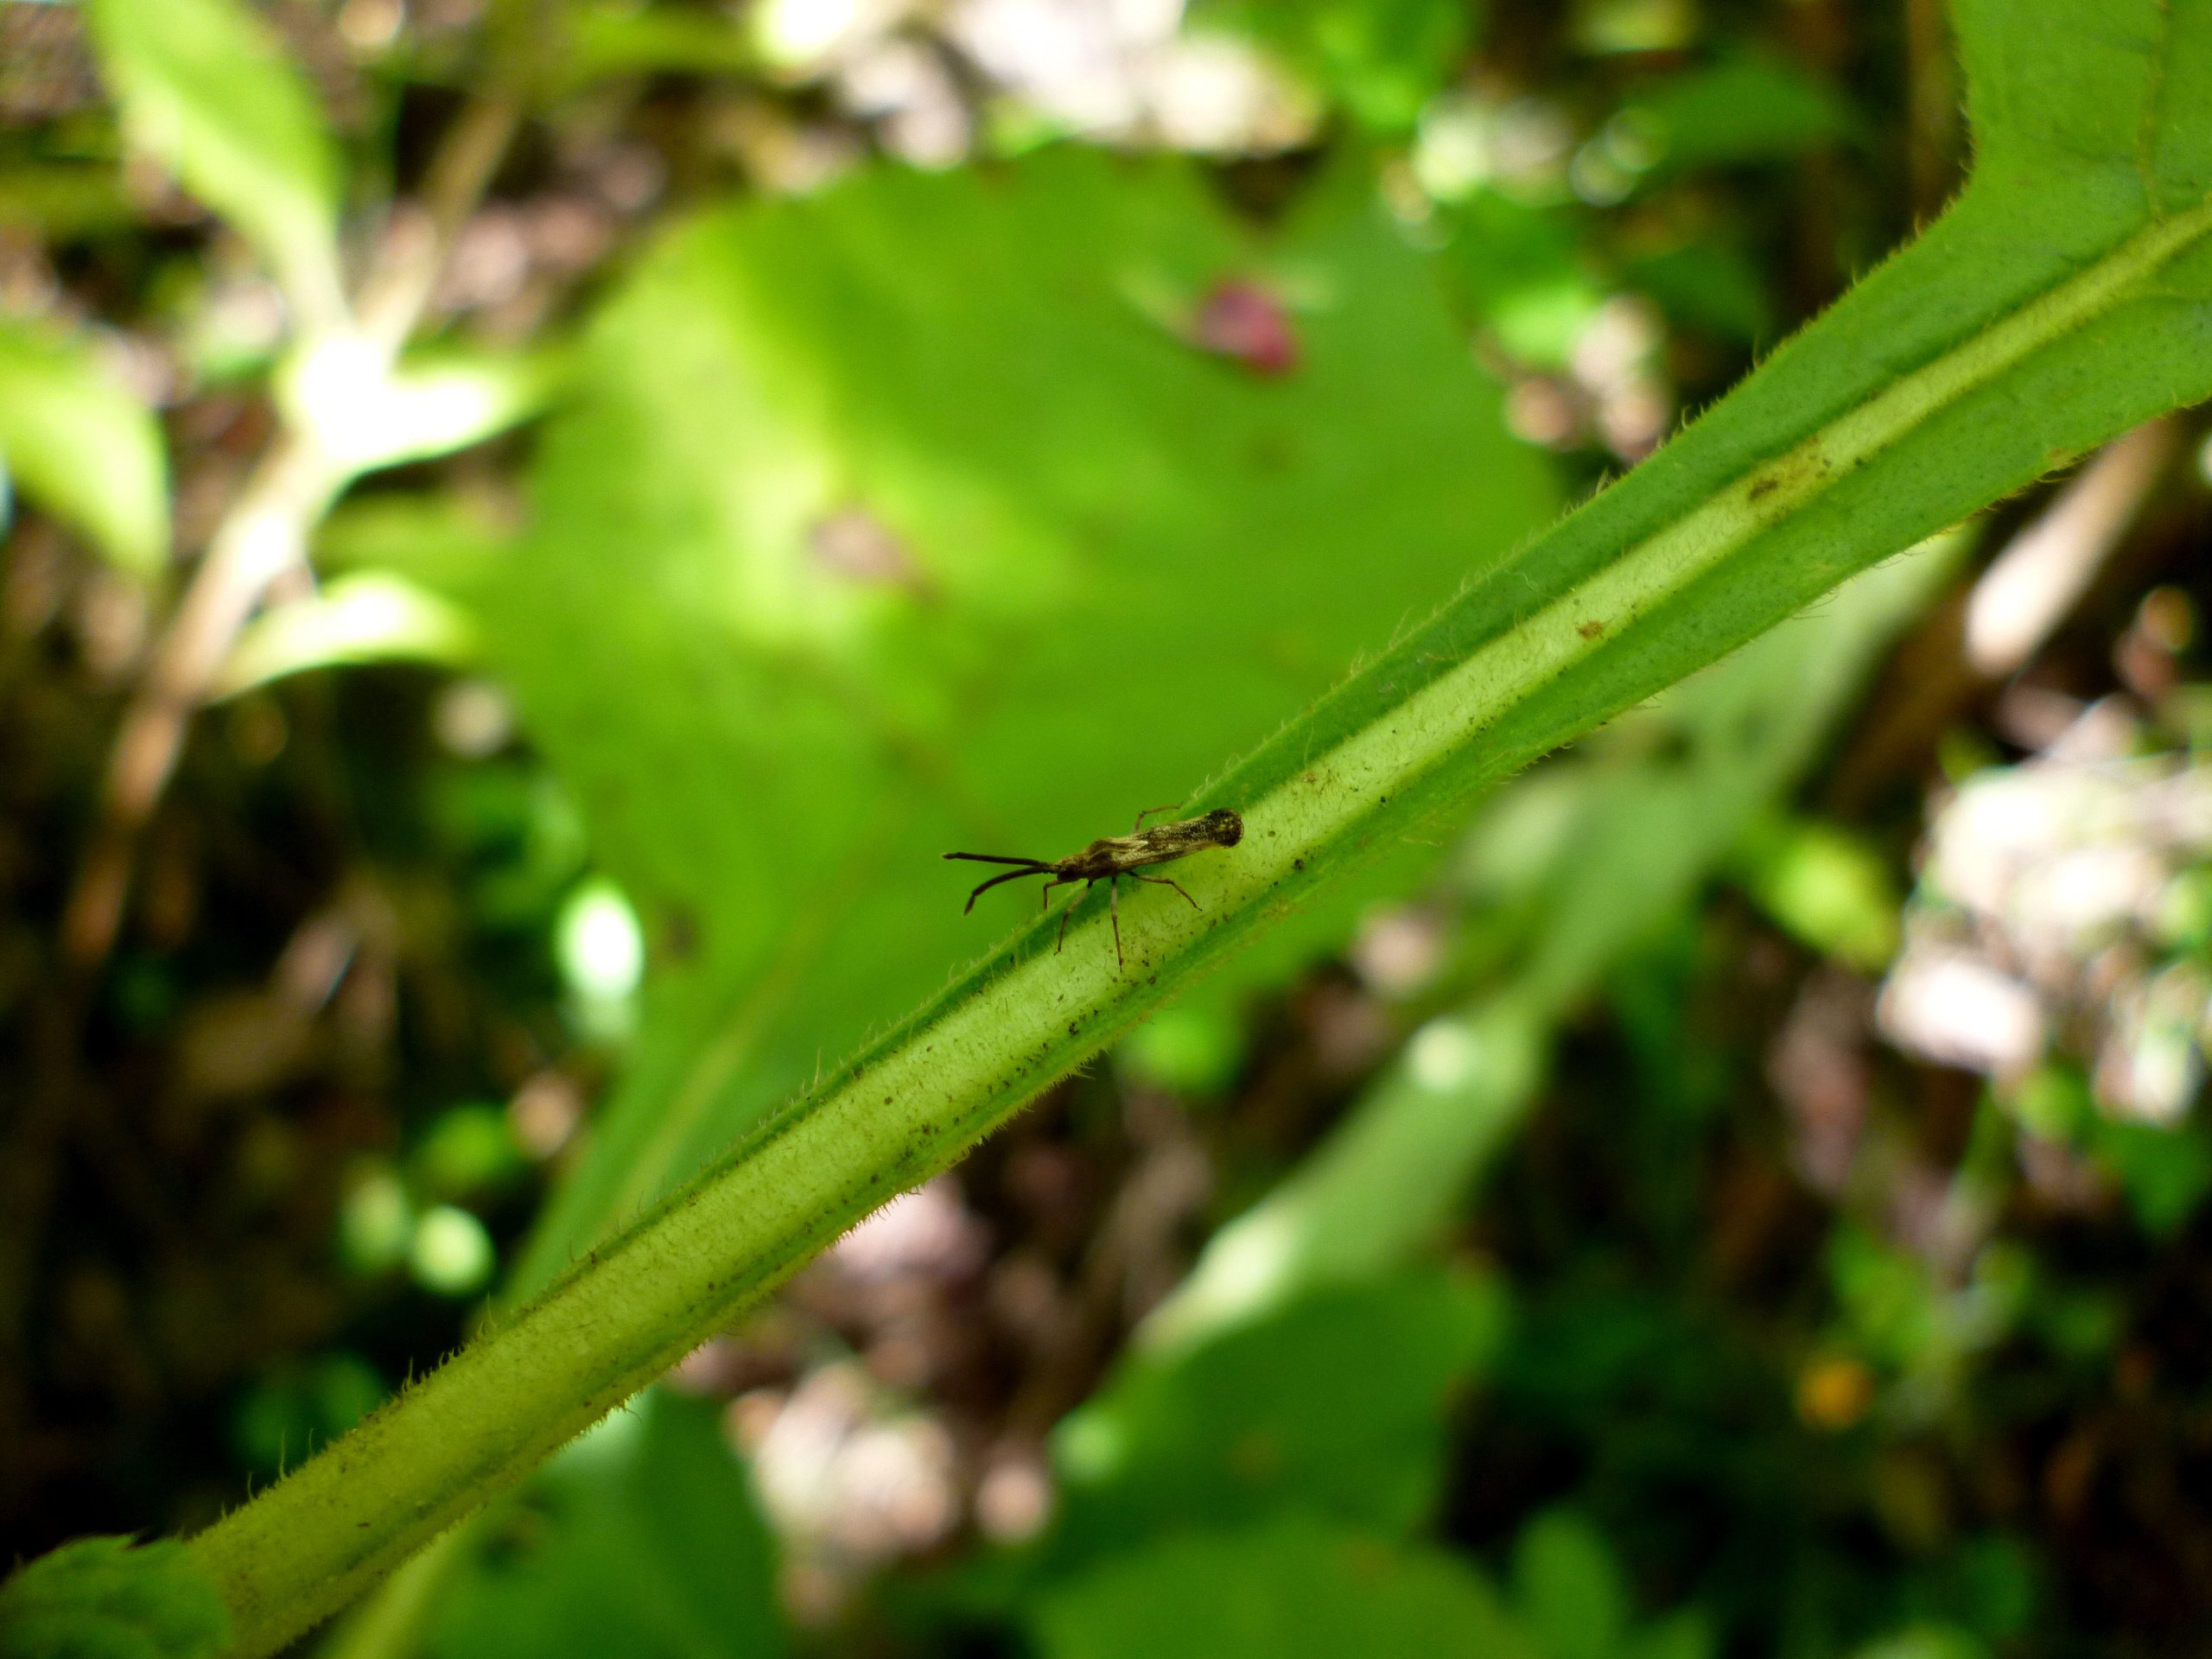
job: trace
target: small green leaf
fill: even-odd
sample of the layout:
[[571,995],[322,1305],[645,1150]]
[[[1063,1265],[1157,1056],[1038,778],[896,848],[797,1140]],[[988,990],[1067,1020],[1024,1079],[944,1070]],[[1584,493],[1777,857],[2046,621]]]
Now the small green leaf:
[[1287,1505],[1326,1514],[1378,1533],[1406,1533],[1427,1516],[1440,1481],[1447,1403],[1503,1340],[1506,1306],[1498,1284],[1421,1271],[1357,1287],[1326,1291],[1177,1354],[1132,1357],[1107,1388],[1061,1426],[1054,1446],[1068,1497],[1056,1548],[1064,1554],[1094,1554],[1109,1544],[1131,1542],[1171,1525],[1251,1519]]
[[429,1650],[436,1659],[594,1659],[620,1653],[628,1659],[772,1659],[790,1645],[775,1592],[773,1541],[755,1506],[745,1471],[721,1439],[716,1413],[696,1402],[658,1391],[603,1421],[546,1467],[511,1544],[468,1572],[434,1613]]
[[1620,1574],[1604,1538],[1586,1518],[1562,1509],[1543,1515],[1526,1527],[1516,1544],[1512,1570],[1516,1607],[1549,1659],[1608,1659],[1620,1641],[1627,1624],[1628,1600]]
[[1536,1659],[1536,1654],[1476,1569],[1459,1557],[1332,1528],[1306,1517],[1284,1517],[1244,1531],[1173,1535],[1116,1556],[1040,1598],[1031,1614],[1038,1645],[1046,1659]]
[[1706,331],[1721,339],[1746,345],[1766,342],[1774,335],[1776,307],[1759,267],[1745,252],[1722,241],[1707,238],[1638,252],[1628,259],[1624,274],[1629,283],[1656,301],[1668,316],[1683,327]]
[[308,1363],[280,1367],[245,1392],[233,1413],[231,1427],[233,1446],[251,1467],[269,1477],[302,1462],[317,1447],[356,1425],[387,1397],[389,1389],[372,1364],[357,1354],[338,1350]]
[[306,321],[319,327],[334,323],[340,313],[336,216],[339,172],[334,148],[313,92],[260,18],[239,0],[89,0],[85,10],[101,66],[132,139],[162,162],[184,187],[238,229],[257,249]]
[[365,570],[340,576],[308,597],[281,606],[262,615],[242,635],[219,677],[217,695],[227,696],[290,674],[339,664],[397,660],[458,665],[474,655],[476,631],[472,615],[402,575]]
[[169,534],[166,461],[160,430],[150,410],[105,372],[87,349],[27,324],[0,318],[0,467],[22,493],[89,538],[116,566],[143,577],[157,574],[167,560]]
[[1712,1622],[1697,1608],[1679,1611],[1636,1631],[1621,1647],[1625,1659],[1713,1659],[1719,1649]]
[[0,1587],[0,1659],[214,1659],[229,1643],[232,1622],[220,1598],[184,1545],[169,1540],[138,1546],[126,1537],[94,1537],[68,1543],[22,1567]]
[[1849,106],[1833,88],[1787,65],[1756,58],[1745,58],[1679,77],[1630,107],[1626,118],[1642,130],[1638,136],[1656,151],[1653,173],[1663,175],[1700,168],[1782,160],[1838,142],[1851,133],[1856,120]]
[[320,526],[313,548],[315,568],[327,571],[385,569],[450,596],[465,596],[486,577],[510,541],[511,532],[479,505],[452,494],[404,494],[379,493],[343,501]]
[[1453,75],[1469,43],[1478,8],[1461,0],[1203,0],[1188,13],[1191,28],[1232,29],[1268,46],[1320,93],[1346,108],[1364,125],[1379,132],[1399,133],[1411,128],[1428,98]]
[[1922,1624],[1887,1637],[1858,1650],[1853,1659],[1987,1659],[1988,1647],[1971,1632],[1949,1625]]
[[2201,1128],[2192,1126],[2166,1127],[2100,1116],[2088,1140],[2094,1155],[2118,1179],[2140,1224],[2154,1236],[2172,1236],[2212,1192],[2212,1149]]
[[544,406],[557,374],[555,354],[505,355],[450,353],[431,354],[391,367],[373,343],[352,334],[326,335],[286,365],[277,386],[287,414],[334,461],[354,474],[430,458],[472,446],[535,415]]
[[0,166],[0,225],[26,226],[57,244],[131,227],[138,222],[111,162],[76,161],[24,162]]
[[442,1115],[410,1156],[410,1173],[423,1192],[439,1198],[455,1198],[500,1186],[519,1174],[526,1166],[505,1110],[493,1103],[462,1104]]
[[753,35],[728,14],[672,4],[638,6],[601,0],[571,8],[569,47],[558,61],[563,83],[572,89],[613,75],[658,73],[726,75],[759,69],[761,56]]
[[1878,972],[1890,962],[1897,949],[1903,896],[1888,867],[1875,849],[1840,826],[1815,821],[1795,821],[1775,814],[1751,828],[1740,858],[1746,888],[1764,910],[1799,940],[1863,972]]
[[1165,1010],[1130,1033],[1117,1051],[1117,1059],[1134,1079],[1192,1096],[1205,1096],[1217,1093],[1232,1081],[1243,1058],[1243,1032],[1231,1014],[1209,1002],[1187,1001]]

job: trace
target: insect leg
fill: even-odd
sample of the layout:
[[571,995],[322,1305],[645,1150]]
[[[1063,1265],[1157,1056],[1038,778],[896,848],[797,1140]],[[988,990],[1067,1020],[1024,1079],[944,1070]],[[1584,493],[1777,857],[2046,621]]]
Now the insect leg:
[[1117,967],[1126,967],[1118,925],[1118,881],[1121,872],[1116,872],[1109,879],[1109,914],[1116,951]]
[[1178,883],[1168,878],[1161,878],[1140,875],[1131,872],[1133,880],[1157,885],[1164,885],[1174,889],[1190,903],[1194,910],[1198,909],[1195,900]]
[[1177,810],[1183,803],[1179,803],[1144,809],[1136,817],[1132,833],[1141,830],[1144,818],[1154,814]]
[[[1086,879],[1083,893],[1074,896],[1064,908],[1062,918],[1055,949],[1055,955],[1058,954],[1064,944],[1067,925],[1073,910],[1087,894],[1093,881]],[[1074,878],[1066,879],[1065,884],[1073,886]]]

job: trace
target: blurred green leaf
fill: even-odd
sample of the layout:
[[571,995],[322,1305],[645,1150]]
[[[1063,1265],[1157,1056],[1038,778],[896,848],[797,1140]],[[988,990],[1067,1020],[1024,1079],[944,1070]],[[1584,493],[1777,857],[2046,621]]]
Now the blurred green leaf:
[[286,676],[342,664],[396,660],[459,666],[473,658],[476,642],[474,620],[467,612],[401,575],[375,570],[343,575],[305,598],[276,607],[262,613],[243,632],[222,669],[215,688],[218,696],[230,696]]
[[461,1104],[440,1115],[411,1155],[410,1165],[416,1181],[424,1192],[437,1198],[462,1198],[499,1185],[522,1173],[525,1166],[505,1110],[493,1103]]
[[1986,1659],[1989,1649],[1970,1632],[1947,1625],[1920,1625],[1881,1639],[1858,1650],[1853,1659]]
[[1744,57],[1675,78],[1638,99],[1625,111],[1653,152],[1652,175],[1664,176],[1699,168],[1783,160],[1840,142],[1853,133],[1858,121],[1848,103],[1834,89],[1795,65],[1763,58]]
[[1461,874],[1498,988],[1467,1012],[1433,1020],[1323,1143],[1272,1193],[1217,1233],[1185,1283],[1147,1319],[1141,1340],[1168,1347],[1252,1314],[1319,1283],[1351,1281],[1394,1268],[1428,1247],[1463,1202],[1476,1173],[1509,1138],[1546,1075],[1551,1027],[1624,956],[1642,945],[1716,873],[1756,815],[1791,787],[1890,641],[1923,608],[1955,567],[1966,538],[1953,535],[1855,579],[1823,607],[1789,622],[1621,722],[1580,753],[1561,757],[1502,790],[1478,820],[1461,859]]
[[2177,874],[2161,897],[2156,926],[2160,941],[2171,950],[2202,954],[2212,945],[2212,866],[2199,865]]
[[506,1541],[469,1568],[434,1613],[427,1649],[436,1659],[773,1659],[790,1647],[775,1592],[773,1544],[753,1502],[746,1472],[721,1440],[716,1411],[708,1405],[658,1389],[607,1420],[549,1465],[535,1485],[532,1505],[514,1516]]
[[[501,563],[480,591],[486,629],[534,731],[581,795],[599,848],[664,948],[628,1083],[533,1257],[542,1270],[599,1224],[684,1174],[751,1117],[1038,901],[1018,891],[988,895],[969,918],[950,849],[1058,854],[1180,797],[1479,558],[1532,528],[1554,499],[1544,464],[1505,434],[1497,391],[1468,361],[1422,262],[1363,192],[1325,189],[1279,238],[1259,240],[1222,215],[1185,170],[1058,149],[988,175],[869,174],[805,204],[752,204],[706,216],[649,258],[592,331],[573,409],[553,423],[538,474],[539,528],[528,556]],[[1294,372],[1266,378],[1192,346],[1181,334],[1217,282],[1249,279],[1281,296],[1301,348]],[[1244,972],[1280,971],[1350,928],[1357,893],[1302,916]],[[1347,536],[1390,548],[1388,559],[1344,559]]]
[[1554,1510],[1540,1516],[1523,1529],[1516,1545],[1512,1574],[1513,1603],[1547,1659],[1607,1659],[1617,1652],[1628,1624],[1628,1596],[1608,1545],[1589,1520],[1570,1510]]
[[284,1370],[250,1389],[241,1398],[232,1418],[232,1439],[249,1465],[267,1476],[299,1465],[319,1446],[349,1430],[383,1402],[388,1391],[375,1369],[359,1355],[340,1351]]
[[1358,1282],[1392,1272],[1430,1247],[1463,1201],[1474,1173],[1516,1128],[1544,1076],[1545,1011],[1529,1000],[1508,995],[1471,1016],[1441,1016],[1416,1033],[1402,1060],[1368,1090],[1344,1121],[1274,1190],[1213,1236],[1190,1275],[1148,1318],[1139,1336],[1144,1348],[1169,1353],[1259,1317],[1321,1286]]
[[175,175],[184,188],[236,227],[259,251],[305,323],[319,328],[334,324],[341,313],[335,223],[339,192],[337,157],[313,92],[257,12],[239,0],[87,0],[84,9],[104,76],[121,108],[127,133]]
[[1696,37],[1698,24],[1696,0],[1574,0],[1571,9],[1570,38],[1583,50],[1597,54],[1671,52],[1687,48]]
[[1190,1001],[1166,1008],[1129,1034],[1116,1051],[1116,1058],[1133,1078],[1193,1097],[1218,1093],[1233,1080],[1244,1055],[1243,1030],[1232,1015],[1208,1001]]
[[343,334],[326,336],[289,361],[278,379],[278,394],[290,419],[338,466],[359,473],[439,456],[473,446],[539,413],[557,384],[566,354],[550,348],[522,354],[444,352],[421,354],[392,367],[372,341]]
[[562,81],[572,89],[613,75],[665,73],[727,75],[759,68],[760,56],[751,34],[727,14],[672,4],[633,4],[617,0],[571,7],[569,42],[556,60]]
[[318,569],[343,571],[368,569],[388,570],[447,596],[466,601],[488,576],[513,537],[492,509],[452,494],[380,493],[359,496],[341,503],[317,529],[312,552]]
[[1726,340],[1750,346],[1769,341],[1776,331],[1776,308],[1758,264],[1739,251],[1719,242],[1696,242],[1656,249],[1633,255],[1625,262],[1624,280],[1652,298],[1669,317],[1682,326],[1704,330]]
[[2076,1146],[2090,1133],[2101,1113],[2088,1080],[2075,1065],[2051,1062],[2037,1068],[1999,1096],[2030,1134]]
[[1894,1365],[1908,1364],[1922,1356],[1934,1356],[1943,1348],[1942,1291],[1926,1263],[1857,1225],[1839,1228],[1829,1241],[1827,1251],[1830,1274],[1839,1302],[1862,1344],[1873,1355]]
[[1888,866],[1876,850],[1838,825],[1812,821],[1792,821],[1773,814],[1751,828],[1740,854],[1741,868],[1748,892],[1770,916],[1804,944],[1866,973],[1876,973],[1887,965],[1897,950],[1903,895]]
[[2035,1618],[2048,1580],[2032,1549],[2018,1536],[1990,1532],[1966,1541],[1946,1563],[1939,1584],[1941,1594],[1961,1624],[1980,1636],[2000,1643],[2017,1639],[2028,1630]]
[[1712,1623],[1700,1609],[1691,1608],[1675,1612],[1633,1632],[1622,1646],[1624,1659],[1713,1659],[1719,1649]]
[[76,1540],[19,1568],[0,1587],[0,1659],[214,1659],[229,1643],[232,1625],[222,1600],[184,1545],[167,1540],[137,1546],[127,1538],[98,1537]]
[[117,566],[141,576],[157,575],[167,562],[169,537],[167,466],[161,432],[152,412],[103,370],[89,350],[36,325],[0,317],[0,475],[86,537]]
[[1330,1528],[1316,1521],[1285,1517],[1246,1531],[1172,1535],[1116,1557],[1043,1597],[1033,1615],[1036,1640],[1048,1659],[1539,1659],[1479,1574],[1459,1557]]
[[1229,29],[1264,43],[1325,97],[1347,109],[1364,125],[1380,133],[1395,134],[1411,129],[1427,99],[1452,77],[1470,45],[1481,9],[1471,0],[1202,0],[1187,13],[1186,28]]
[[111,163],[79,162],[33,162],[0,165],[0,225],[27,226],[56,244],[122,230],[136,223],[136,215],[121,186],[118,168]]
[[1533,362],[1554,365],[1564,362],[1575,334],[1603,302],[1605,295],[1585,266],[1571,224],[1562,215],[1518,201],[1495,191],[1477,189],[1439,214],[1446,236],[1442,261],[1454,300],[1471,318],[1498,331],[1509,350]]
[[2088,1139],[2092,1154],[2116,1177],[2142,1227],[2154,1235],[2170,1236],[2177,1232],[2212,1192],[2212,1148],[2201,1125],[2158,1126],[2099,1116]]
[[2141,1225],[2153,1235],[2169,1236],[2177,1230],[2212,1192],[2212,1147],[2202,1122],[2156,1125],[2115,1116],[2101,1107],[2088,1078],[2075,1065],[2055,1061],[2039,1066],[2000,1096],[2003,1103],[2027,1133],[2085,1151],[2118,1184]]
[[1087,1558],[1178,1525],[1217,1524],[1258,1517],[1287,1507],[1318,1512],[1377,1533],[1405,1534],[1427,1516],[1440,1481],[1448,1403],[1499,1346],[1506,1319],[1501,1286],[1421,1271],[1360,1287],[1324,1292],[1172,1356],[1128,1358],[1105,1389],[1063,1423],[1054,1440],[1066,1508],[1053,1542],[1056,1559]]

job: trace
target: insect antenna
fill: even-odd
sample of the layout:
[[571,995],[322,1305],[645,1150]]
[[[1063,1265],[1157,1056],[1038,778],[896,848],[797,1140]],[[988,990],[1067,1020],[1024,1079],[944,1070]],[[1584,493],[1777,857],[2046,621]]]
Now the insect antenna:
[[963,909],[963,915],[970,912],[976,900],[983,892],[1000,884],[1028,876],[1051,874],[1053,867],[1043,861],[1027,858],[956,852],[943,855],[949,860],[963,860],[995,864],[1014,865],[1019,867],[985,880],[972,891]]

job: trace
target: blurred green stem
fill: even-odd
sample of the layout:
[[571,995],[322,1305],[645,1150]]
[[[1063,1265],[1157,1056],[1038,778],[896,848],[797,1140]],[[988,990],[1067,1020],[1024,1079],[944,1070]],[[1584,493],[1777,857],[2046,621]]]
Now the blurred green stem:
[[[243,626],[270,586],[305,566],[308,537],[351,478],[312,431],[289,427],[280,432],[220,523],[162,637],[124,717],[111,755],[101,808],[64,913],[61,932],[65,957],[81,973],[95,970],[113,945],[124,913],[137,842],[174,772],[192,718],[206,700]],[[369,353],[355,372],[366,380],[388,375],[423,313],[456,236],[486,187],[516,129],[521,110],[513,98],[496,93],[472,102],[450,128],[426,176],[419,200],[394,211],[379,265],[364,285],[346,328]],[[296,350],[314,350],[322,341],[296,340]]]

